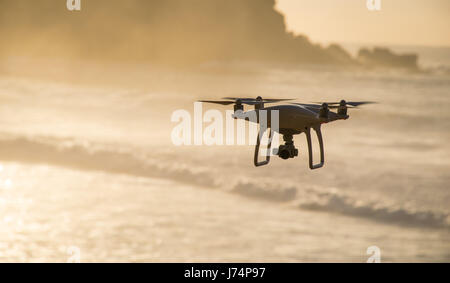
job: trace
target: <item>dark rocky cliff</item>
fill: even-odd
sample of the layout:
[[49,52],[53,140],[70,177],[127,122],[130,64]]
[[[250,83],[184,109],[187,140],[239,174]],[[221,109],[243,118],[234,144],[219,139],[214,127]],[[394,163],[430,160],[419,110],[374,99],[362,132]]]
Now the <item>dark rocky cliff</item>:
[[[275,10],[275,0],[82,0],[82,10],[71,12],[66,9],[66,0],[0,0],[0,34],[2,34],[0,51],[4,54],[23,54],[41,56],[56,56],[102,60],[129,60],[176,64],[192,64],[210,61],[237,60],[256,60],[301,63],[338,64],[360,64],[338,45],[325,47],[311,43],[306,36],[290,34],[286,31],[284,16]],[[377,56],[371,56],[369,60],[359,61],[373,63]]]

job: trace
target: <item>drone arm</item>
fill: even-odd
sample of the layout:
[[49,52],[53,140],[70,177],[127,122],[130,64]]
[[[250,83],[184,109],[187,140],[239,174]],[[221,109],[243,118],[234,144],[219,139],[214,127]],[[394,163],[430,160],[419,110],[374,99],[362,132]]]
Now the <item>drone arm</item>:
[[321,127],[320,125],[316,127],[313,127],[317,134],[318,139],[320,148],[320,163],[318,164],[314,164],[313,161],[313,154],[311,136],[311,132],[309,127],[305,132],[307,139],[309,155],[309,166],[311,170],[318,169],[324,166],[324,151],[323,140],[321,131]]
[[256,167],[263,166],[269,164],[270,160],[270,152],[272,140],[272,131],[270,128],[269,133],[269,143],[268,141],[266,160],[264,161],[259,162],[259,158],[260,140],[261,137],[264,132],[259,132],[257,138],[257,143],[255,147],[254,160],[254,164]]

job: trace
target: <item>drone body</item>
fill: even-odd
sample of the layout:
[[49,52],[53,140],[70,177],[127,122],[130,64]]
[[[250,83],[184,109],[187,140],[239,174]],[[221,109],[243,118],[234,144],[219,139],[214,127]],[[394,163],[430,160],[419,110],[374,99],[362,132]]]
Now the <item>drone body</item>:
[[[271,115],[267,115],[267,123],[266,127],[270,129],[268,148],[269,151],[271,147],[271,137],[275,131],[282,135],[285,144],[280,146],[275,152],[282,159],[288,159],[298,157],[298,149],[294,146],[293,136],[298,134],[305,133],[307,138],[309,157],[309,166],[311,170],[317,169],[323,167],[325,161],[323,141],[321,130],[321,124],[328,123],[339,120],[345,120],[349,118],[347,112],[348,108],[355,108],[361,105],[373,102],[347,102],[343,100],[340,102],[317,104],[292,103],[287,105],[281,105],[265,107],[265,103],[275,103],[290,100],[288,99],[263,99],[259,97],[255,99],[249,98],[223,98],[231,101],[199,101],[201,102],[228,105],[234,104],[235,118],[248,120],[248,117],[257,116],[257,122],[260,123],[260,111],[266,110],[268,114],[272,111],[278,111],[279,115],[278,126],[274,129],[271,124]],[[314,165],[311,135],[311,128],[315,131],[318,138],[320,149],[320,163]],[[266,155],[266,160],[262,161],[258,160],[261,133],[258,134],[254,157],[254,163],[256,167],[267,165],[270,161],[270,154]],[[250,105],[254,105],[256,109],[244,112],[243,104]],[[337,112],[330,111],[330,109],[337,109]]]
[[[297,105],[278,105],[276,106],[267,107],[256,110],[252,110],[244,112],[243,115],[236,115],[236,119],[245,119],[240,117],[246,117],[255,115],[259,118],[259,111],[264,110],[270,113],[273,111],[278,111],[279,115],[279,128],[278,132],[283,135],[286,134],[301,134],[307,127],[312,128],[316,126],[320,126],[321,124],[335,121],[348,119],[349,115],[342,115],[332,112],[328,112],[328,116],[320,117],[320,108],[316,107],[316,108]],[[268,127],[271,127],[271,117],[269,114],[267,118]],[[256,114],[252,114],[253,111]]]

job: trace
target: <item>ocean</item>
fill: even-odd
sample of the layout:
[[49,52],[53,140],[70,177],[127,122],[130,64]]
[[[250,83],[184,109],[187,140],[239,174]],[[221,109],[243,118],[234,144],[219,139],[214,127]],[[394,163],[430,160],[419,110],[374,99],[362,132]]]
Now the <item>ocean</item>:
[[[236,62],[227,64],[214,62],[191,69],[179,69],[141,64],[122,64],[64,61],[15,57],[1,62],[0,71],[0,262],[342,262],[365,262],[371,257],[370,246],[379,248],[382,262],[450,262],[450,130],[450,75],[445,67],[430,64],[423,73],[392,70],[366,70],[325,66],[302,66]],[[313,171],[308,169],[305,135],[294,138],[300,150],[299,157],[288,161],[273,157],[270,165],[260,168],[253,167],[253,146],[173,146],[170,133],[177,124],[170,121],[172,113],[181,108],[193,113],[193,102],[199,99],[216,99],[227,96],[258,96],[274,98],[295,98],[300,102],[352,100],[370,100],[378,103],[351,110],[350,119],[323,126],[326,156],[325,168]],[[217,107],[222,112],[229,108]]]

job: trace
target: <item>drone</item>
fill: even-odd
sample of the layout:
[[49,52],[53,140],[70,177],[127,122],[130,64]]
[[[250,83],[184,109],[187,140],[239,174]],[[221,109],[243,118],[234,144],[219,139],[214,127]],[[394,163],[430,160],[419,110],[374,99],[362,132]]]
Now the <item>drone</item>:
[[[295,103],[291,102],[288,104],[265,107],[266,104],[278,103],[294,100],[292,99],[263,99],[260,95],[256,98],[248,98],[226,97],[221,100],[200,100],[199,102],[223,105],[234,105],[234,113],[239,115],[234,115],[234,119],[243,119],[253,112],[259,116],[260,111],[265,110],[268,112],[275,110],[279,112],[279,125],[277,132],[283,136],[284,144],[279,146],[278,150],[274,151],[281,159],[286,160],[297,157],[299,153],[298,149],[294,146],[294,136],[305,132],[307,141],[309,157],[309,166],[311,170],[322,168],[325,163],[323,139],[321,129],[322,124],[328,123],[340,120],[346,120],[350,117],[348,114],[348,109],[357,108],[362,105],[375,103],[370,101],[350,102],[343,100],[339,102],[329,102]],[[270,154],[267,154],[265,160],[259,161],[260,138],[261,131],[257,137],[254,156],[254,165],[257,167],[268,165],[270,161]],[[315,164],[313,158],[313,153],[311,137],[311,128],[316,132],[320,149],[320,163]],[[271,148],[271,143],[272,129],[270,116],[267,122],[267,127],[271,127],[269,138],[269,142],[267,146],[268,152]],[[244,112],[244,105],[249,105],[254,106],[254,110]],[[259,117],[257,122],[261,125]],[[336,112],[330,111],[336,109]]]

